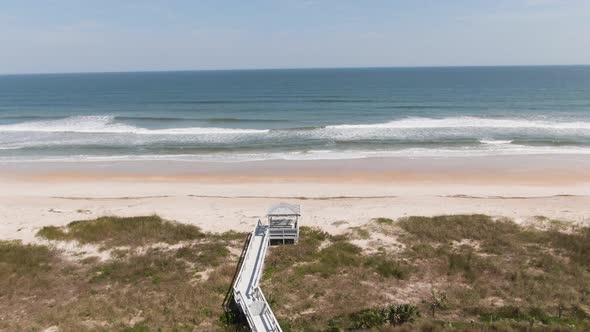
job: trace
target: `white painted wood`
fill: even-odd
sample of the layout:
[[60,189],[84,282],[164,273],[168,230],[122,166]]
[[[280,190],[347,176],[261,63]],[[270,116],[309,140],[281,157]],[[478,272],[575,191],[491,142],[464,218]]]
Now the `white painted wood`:
[[260,220],[253,231],[238,275],[233,286],[234,299],[239,306],[246,317],[252,330],[256,332],[268,331],[279,332],[283,332],[279,325],[259,286],[259,283],[263,270],[264,261],[270,238],[269,227],[260,223]]

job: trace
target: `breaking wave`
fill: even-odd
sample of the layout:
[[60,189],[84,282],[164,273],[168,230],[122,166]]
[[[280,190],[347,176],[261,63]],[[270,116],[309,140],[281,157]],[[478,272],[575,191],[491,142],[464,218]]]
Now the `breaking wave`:
[[[65,118],[43,119],[31,118],[21,122],[0,125],[0,159],[41,156],[109,156],[116,157],[150,155],[187,155],[205,159],[210,157],[232,159],[231,154],[257,159],[293,158],[298,159],[347,159],[386,155],[405,155],[410,156],[431,155],[435,156],[525,154],[590,154],[590,122],[538,119],[458,117],[437,118],[406,118],[377,124],[345,124],[282,128],[263,121],[253,124],[245,123],[241,126],[253,126],[257,128],[233,128],[240,119],[222,118],[194,119],[198,121],[220,122],[211,126],[191,126],[189,121],[172,122],[174,118],[126,117],[104,116],[73,116]],[[152,121],[161,127],[148,128],[127,122],[126,119]],[[180,127],[188,122],[188,127]]]
[[426,129],[449,128],[505,128],[516,129],[520,128],[539,129],[572,130],[590,130],[590,122],[566,122],[520,119],[496,119],[472,117],[451,117],[449,118],[436,119],[430,118],[408,118],[384,123],[372,124],[353,124],[329,126],[326,128],[339,129]]
[[257,134],[269,132],[266,130],[229,128],[200,127],[153,129],[142,128],[122,123],[115,122],[115,117],[111,116],[75,116],[56,120],[36,121],[5,125],[0,125],[0,132],[60,132],[83,133],[124,133],[139,134],[170,135],[227,134]]

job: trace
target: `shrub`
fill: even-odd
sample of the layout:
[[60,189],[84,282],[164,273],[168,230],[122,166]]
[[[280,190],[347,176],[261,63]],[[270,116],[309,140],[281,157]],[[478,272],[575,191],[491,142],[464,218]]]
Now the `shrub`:
[[431,291],[431,296],[430,300],[429,305],[432,315],[433,318],[436,314],[436,310],[441,309],[446,309],[447,307],[447,298],[446,294],[442,292],[438,292],[433,289]]
[[199,239],[205,237],[198,227],[192,225],[180,224],[165,220],[155,215],[150,216],[132,217],[103,217],[92,220],[71,222],[64,228],[59,228],[51,226],[42,228],[36,235],[51,240],[75,240],[81,243],[100,243],[110,246],[142,246],[146,244],[161,242],[173,244],[183,241]]
[[370,329],[380,327],[386,324],[397,326],[407,323],[413,323],[420,315],[418,308],[415,305],[405,304],[397,305],[393,304],[382,308],[364,309],[350,315],[351,324],[352,324],[351,328],[356,329]]
[[22,272],[33,273],[50,269],[51,267],[50,263],[55,256],[56,255],[45,246],[28,244],[29,245],[24,245],[19,241],[0,241],[0,276],[7,277],[14,273],[18,273]]
[[37,236],[39,236],[49,240],[68,240],[68,236],[67,235],[62,229],[62,228],[54,226],[44,226],[37,232]]
[[468,280],[473,281],[476,276],[476,272],[474,268],[473,269],[474,253],[470,250],[465,253],[461,252],[455,253],[448,253],[449,274],[453,274],[461,271]]
[[297,267],[297,271],[301,274],[318,274],[324,277],[328,277],[346,267],[359,266],[362,260],[361,248],[347,242],[336,242],[319,251],[315,256],[317,261]]
[[402,304],[400,305],[391,305],[387,307],[383,310],[386,321],[391,325],[398,326],[407,323],[411,323],[415,322],[416,318],[421,317],[418,309],[416,306],[408,304]]
[[380,275],[387,278],[393,277],[397,279],[405,279],[408,274],[408,270],[400,265],[397,261],[388,258],[383,255],[376,255],[365,258],[365,265],[372,268]]
[[382,309],[364,309],[360,311],[352,314],[350,316],[352,328],[357,329],[369,329],[382,326],[386,322],[386,317]]
[[222,243],[205,243],[203,244],[189,245],[179,248],[176,253],[176,257],[198,264],[198,267],[209,266],[218,266],[229,256],[230,252],[226,246]]
[[406,231],[420,238],[442,243],[447,243],[453,241],[458,241],[464,239],[470,239],[482,241],[495,245],[500,244],[505,244],[503,237],[507,234],[518,232],[521,229],[513,221],[503,220],[494,221],[491,217],[484,215],[443,215],[445,216],[425,217],[412,217],[404,218],[399,221],[400,226]]
[[385,218],[381,217],[382,218],[378,218],[374,219],[375,222],[379,224],[390,225],[392,225],[394,222],[395,221],[389,218]]

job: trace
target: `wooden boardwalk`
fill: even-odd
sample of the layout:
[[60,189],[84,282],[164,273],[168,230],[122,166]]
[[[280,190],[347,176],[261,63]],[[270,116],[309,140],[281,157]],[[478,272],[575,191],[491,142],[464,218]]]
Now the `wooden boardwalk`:
[[251,329],[256,332],[269,331],[282,331],[271,308],[268,304],[259,286],[259,282],[263,271],[264,260],[270,241],[270,229],[268,225],[262,225],[259,220],[251,235],[244,258],[238,274],[233,285],[233,293],[234,299],[237,304],[246,318]]

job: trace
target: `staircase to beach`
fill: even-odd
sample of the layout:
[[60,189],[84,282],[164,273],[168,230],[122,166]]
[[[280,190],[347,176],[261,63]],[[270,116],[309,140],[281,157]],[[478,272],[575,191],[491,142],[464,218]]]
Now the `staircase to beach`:
[[251,329],[256,332],[269,331],[275,331],[282,332],[274,314],[259,286],[259,282],[263,271],[264,260],[270,241],[270,229],[268,225],[264,225],[259,221],[249,237],[249,241],[237,276],[234,281],[232,288],[234,300],[246,318]]

